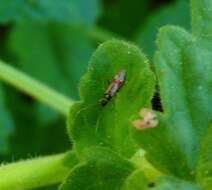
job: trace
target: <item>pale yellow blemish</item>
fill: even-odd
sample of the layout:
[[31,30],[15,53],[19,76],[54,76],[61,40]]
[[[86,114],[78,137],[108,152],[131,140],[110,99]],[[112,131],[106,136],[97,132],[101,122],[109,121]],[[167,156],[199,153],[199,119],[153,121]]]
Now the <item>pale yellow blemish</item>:
[[134,120],[132,123],[135,128],[141,130],[149,128],[153,128],[157,126],[158,125],[158,121],[157,116],[154,112],[154,111],[148,108],[144,108],[140,110],[139,114],[141,118],[141,119]]

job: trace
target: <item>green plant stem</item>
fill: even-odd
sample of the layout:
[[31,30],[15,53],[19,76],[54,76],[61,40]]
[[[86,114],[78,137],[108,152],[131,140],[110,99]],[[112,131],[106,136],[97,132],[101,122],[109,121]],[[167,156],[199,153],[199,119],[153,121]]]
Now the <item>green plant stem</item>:
[[2,61],[0,61],[0,79],[13,86],[27,94],[44,103],[50,107],[60,112],[65,115],[67,115],[69,111],[70,106],[72,105],[74,101],[66,97],[41,83],[41,82],[37,81],[29,76],[5,63]]
[[34,159],[22,161],[5,165],[0,166],[0,189],[3,190],[22,190],[35,188],[49,185],[56,184],[63,181],[64,179],[67,175],[70,170],[70,167],[64,165],[64,158],[66,154],[58,154],[58,155],[42,157]]

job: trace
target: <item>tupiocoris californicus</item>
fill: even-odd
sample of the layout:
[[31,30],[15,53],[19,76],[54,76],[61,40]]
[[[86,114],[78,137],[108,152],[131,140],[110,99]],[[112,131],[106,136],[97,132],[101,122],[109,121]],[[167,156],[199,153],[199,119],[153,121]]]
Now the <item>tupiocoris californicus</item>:
[[115,75],[111,83],[107,89],[104,94],[104,97],[99,101],[102,106],[105,106],[112,98],[119,90],[120,88],[123,84],[126,78],[126,71],[124,70],[122,70],[118,72],[119,73]]

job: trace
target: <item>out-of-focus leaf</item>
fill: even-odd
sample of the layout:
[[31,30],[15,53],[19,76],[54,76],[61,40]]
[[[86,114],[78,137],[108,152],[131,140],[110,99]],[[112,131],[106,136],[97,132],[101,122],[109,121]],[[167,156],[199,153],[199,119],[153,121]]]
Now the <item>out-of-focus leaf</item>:
[[85,162],[81,163],[74,168],[69,175],[66,180],[58,190],[84,190],[88,189],[93,190],[120,190],[126,179],[131,173],[134,169],[133,165],[129,162],[111,151],[103,148],[90,148],[84,155]]
[[95,46],[92,41],[88,35],[88,28],[82,27],[72,27],[69,25],[64,25],[58,24],[60,25],[51,25],[49,30],[53,44],[54,43],[53,47],[55,48],[54,54],[56,51],[57,61],[58,63],[61,67],[62,73],[67,77],[69,90],[67,90],[72,98],[77,99],[78,99],[79,83],[81,77],[85,72],[86,71],[90,56],[94,50]]
[[[81,80],[80,88],[81,102],[76,104],[71,108],[71,112],[69,117],[68,128],[71,138],[75,143],[76,150],[80,153],[84,148],[95,145],[112,147],[119,153],[128,157],[132,156],[135,152],[137,147],[133,141],[130,134],[131,124],[131,116],[137,114],[142,107],[151,107],[151,101],[154,91],[154,77],[152,71],[150,70],[148,61],[138,48],[131,44],[121,41],[113,40],[102,44],[93,55],[91,59],[88,71]],[[126,70],[126,78],[124,83],[119,92],[109,101],[107,105],[103,106],[98,102],[103,97],[105,92],[113,79],[121,70]]]
[[44,187],[33,189],[36,190],[57,190],[58,186],[58,185],[59,184],[55,185]]
[[156,42],[156,37],[158,30],[161,26],[169,24],[173,24],[181,26],[187,29],[190,29],[190,24],[189,5],[188,0],[177,0],[177,1],[169,5],[167,5],[163,7],[155,12],[152,13],[147,20],[143,26],[143,22],[142,25],[139,31],[136,35],[135,40],[148,56],[152,58],[154,53],[156,49],[155,40]]
[[141,21],[142,23],[150,10],[151,4],[152,4],[154,0],[132,0],[134,1],[128,0],[122,0],[120,1],[112,1],[110,2],[106,1],[105,4],[105,9],[101,17],[100,18],[100,24],[114,32],[125,37],[131,37],[137,29]]
[[8,152],[9,146],[9,141],[8,143],[9,138],[11,135],[14,129],[14,126],[13,119],[10,112],[7,108],[5,103],[5,99],[3,89],[1,85],[0,86],[0,154],[4,154]]
[[[10,39],[10,48],[18,60],[18,66],[24,71],[33,77],[56,89],[58,91],[70,96],[75,99],[78,98],[78,85],[80,77],[85,70],[91,53],[93,49],[92,43],[84,29],[79,27],[71,27],[70,25],[62,24],[29,23],[25,23],[21,24],[17,24],[12,31]],[[48,121],[56,117],[55,112],[54,112],[39,104],[37,106],[38,112],[42,121]]]
[[100,13],[101,8],[99,0],[90,0],[86,1],[82,0],[54,0],[56,1],[48,0],[18,0],[15,1],[11,0],[0,0],[0,22],[7,23],[5,22],[30,21],[34,20],[37,21],[55,21],[76,24],[80,24],[80,23],[89,25],[94,23],[97,17]]
[[54,88],[58,89],[57,90],[70,95],[75,98],[77,97],[77,84],[81,75],[85,70],[87,65],[88,59],[93,49],[91,42],[82,28],[74,28],[69,25],[57,24],[25,23],[23,24],[17,24],[13,30],[11,36],[10,41],[10,45],[11,49],[16,56],[18,60],[18,64],[23,71],[38,79]]
[[[71,148],[70,142],[67,135],[65,128],[65,123],[64,119],[60,118],[55,121],[48,124],[41,122],[37,116],[33,101],[27,97],[17,93],[17,91],[12,88],[7,88],[5,93],[7,98],[8,106],[9,107],[14,120],[15,126],[16,127],[15,132],[11,135],[9,155],[8,153],[7,157],[10,162],[11,160],[11,154],[13,160],[17,160],[31,157],[32,156],[52,154],[58,153],[66,151]],[[58,138],[60,140],[54,140]]]

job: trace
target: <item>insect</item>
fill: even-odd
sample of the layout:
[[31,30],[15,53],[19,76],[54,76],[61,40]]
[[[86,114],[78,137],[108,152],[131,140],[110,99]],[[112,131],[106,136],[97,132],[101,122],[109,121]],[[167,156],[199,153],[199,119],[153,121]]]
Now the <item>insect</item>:
[[104,94],[104,97],[101,99],[100,99],[99,103],[103,106],[105,106],[112,98],[118,91],[123,84],[125,80],[126,76],[126,71],[124,70],[122,70],[118,72],[119,73],[115,75],[111,83]]

